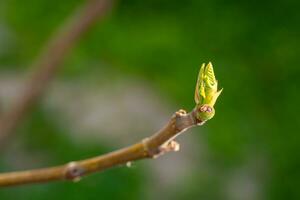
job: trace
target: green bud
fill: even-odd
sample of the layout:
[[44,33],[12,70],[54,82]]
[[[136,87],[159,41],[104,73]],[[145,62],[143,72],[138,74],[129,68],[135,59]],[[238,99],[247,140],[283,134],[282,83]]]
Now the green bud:
[[217,98],[218,98],[222,91],[222,89],[218,91],[218,82],[215,77],[213,67],[211,63],[209,62],[206,66],[204,62],[200,69],[196,86],[195,93],[195,100],[196,104],[197,112],[196,116],[199,120],[204,121],[211,119],[214,115],[215,113],[214,106],[216,102]]

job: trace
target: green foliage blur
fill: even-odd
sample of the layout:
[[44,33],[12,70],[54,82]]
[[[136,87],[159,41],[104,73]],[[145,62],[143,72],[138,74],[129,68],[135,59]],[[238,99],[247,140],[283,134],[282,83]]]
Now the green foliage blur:
[[[210,152],[206,161],[212,168],[209,174],[197,170],[182,183],[177,183],[177,188],[168,194],[163,194],[169,199],[231,199],[224,194],[234,170],[251,165],[252,172],[246,176],[258,178],[255,186],[259,191],[259,199],[274,200],[291,199],[300,199],[300,151],[299,90],[300,76],[299,60],[300,50],[299,1],[288,0],[270,1],[232,1],[213,0],[209,1],[193,0],[184,1],[166,0],[152,0],[146,1],[124,0],[116,2],[113,10],[104,21],[97,24],[78,42],[67,58],[57,77],[58,79],[85,80],[88,74],[99,74],[99,79],[103,78],[102,71],[111,71],[114,78],[125,76],[134,76],[149,82],[154,89],[165,96],[174,108],[194,108],[193,93],[199,66],[204,62],[212,61],[220,88],[225,88],[216,105],[216,116],[204,126],[196,128],[197,137],[203,138]],[[84,1],[67,0],[62,1],[32,0],[0,0],[0,72],[14,71],[22,73],[26,73],[46,41],[74,10],[78,8]],[[152,185],[145,184],[148,169],[141,160],[134,169],[119,167],[86,178],[78,183],[58,182],[42,185],[28,186],[5,189],[0,189],[0,200],[17,199],[130,199],[147,199],[144,191]],[[57,124],[54,116],[37,105],[32,113],[28,116],[18,132],[26,151],[48,157],[42,166],[60,164],[75,159],[81,159],[109,151],[115,148],[107,144],[91,144],[87,146],[77,146],[65,135],[66,130]],[[0,171],[13,170],[2,158],[0,152]],[[245,198],[235,199],[254,199],[245,194]],[[203,163],[194,163],[195,168]],[[239,186],[232,189],[239,190]]]

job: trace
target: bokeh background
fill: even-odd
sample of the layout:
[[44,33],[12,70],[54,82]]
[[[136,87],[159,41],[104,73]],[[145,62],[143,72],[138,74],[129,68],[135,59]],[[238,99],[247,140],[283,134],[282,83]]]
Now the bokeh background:
[[[151,134],[161,127],[175,111],[181,108],[190,110],[194,107],[193,94],[200,63],[212,61],[219,84],[224,90],[216,105],[217,115],[204,126],[192,129],[178,139],[181,144],[181,151],[152,160],[146,160],[132,163],[130,167],[118,167],[83,178],[79,183],[57,182],[40,185],[31,185],[13,188],[0,189],[0,200],[35,199],[137,199],[198,199],[259,200],[300,199],[300,168],[299,73],[300,38],[299,17],[299,0],[264,1],[214,0],[209,1],[193,0],[184,1],[166,0],[124,0],[116,2],[112,11],[103,22],[96,24],[76,45],[66,59],[57,76],[39,103],[18,128],[14,138],[0,154],[0,171],[9,171],[49,166],[98,155],[133,143]],[[18,94],[32,69],[28,67],[37,56],[45,43],[70,14],[84,2],[76,0],[53,1],[47,0],[0,0],[0,112],[6,111]]]

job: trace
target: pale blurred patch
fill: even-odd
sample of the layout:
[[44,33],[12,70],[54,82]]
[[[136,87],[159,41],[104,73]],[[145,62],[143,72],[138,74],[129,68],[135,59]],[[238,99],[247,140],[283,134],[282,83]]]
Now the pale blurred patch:
[[225,182],[225,193],[228,199],[235,200],[260,200],[264,199],[263,192],[265,190],[266,178],[269,176],[268,171],[268,162],[267,164],[266,159],[262,154],[258,155],[252,154],[253,152],[248,156],[248,158],[244,164],[238,168],[234,169],[232,173],[228,173],[226,177],[224,177],[226,181]]

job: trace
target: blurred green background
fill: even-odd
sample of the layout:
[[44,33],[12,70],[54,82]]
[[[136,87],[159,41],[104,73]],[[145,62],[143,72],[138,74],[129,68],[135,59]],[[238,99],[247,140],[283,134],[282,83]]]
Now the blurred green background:
[[[0,200],[21,199],[173,199],[204,199],[253,200],[300,199],[300,165],[299,76],[300,34],[299,1],[286,0],[276,1],[232,1],[213,0],[209,1],[191,0],[186,1],[164,0],[123,0],[116,3],[113,10],[103,22],[97,24],[79,41],[66,59],[61,69],[45,95],[19,128],[14,138],[0,156],[0,171],[9,171],[49,166],[98,155],[130,144],[151,134],[162,126],[173,112],[180,108],[190,110],[194,107],[193,94],[200,63],[212,61],[219,84],[224,90],[216,105],[217,115],[204,126],[195,128],[179,138],[182,150],[156,159],[134,162],[131,167],[118,167],[84,178],[78,183],[61,182],[0,189]],[[28,67],[37,56],[46,41],[74,10],[78,8],[84,1],[67,0],[63,1],[37,0],[0,0],[0,111],[4,112],[17,96],[31,69]]]

